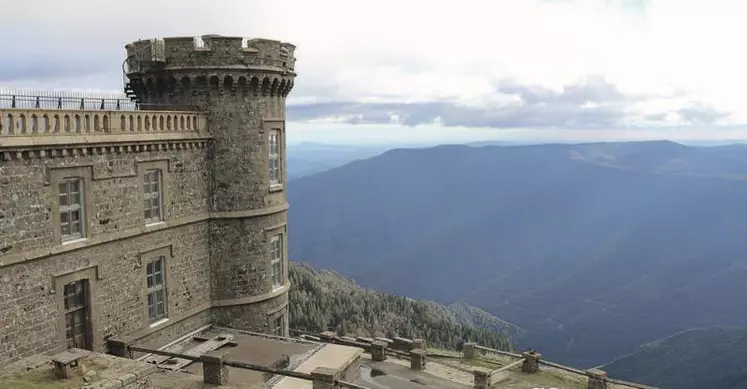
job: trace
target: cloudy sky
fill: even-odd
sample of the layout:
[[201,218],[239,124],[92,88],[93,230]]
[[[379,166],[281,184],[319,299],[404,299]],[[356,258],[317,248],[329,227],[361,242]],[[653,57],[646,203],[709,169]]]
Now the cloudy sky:
[[288,101],[289,140],[347,143],[422,142],[452,142],[494,139],[514,140],[729,139],[747,139],[747,107],[741,94],[747,89],[747,55],[739,48],[747,29],[743,19],[747,5],[737,0],[319,0],[127,0],[36,0],[28,2],[4,1],[0,47],[0,86],[118,91],[122,84],[121,69],[125,43],[142,38],[214,33],[225,35],[278,39],[296,44],[298,82]]

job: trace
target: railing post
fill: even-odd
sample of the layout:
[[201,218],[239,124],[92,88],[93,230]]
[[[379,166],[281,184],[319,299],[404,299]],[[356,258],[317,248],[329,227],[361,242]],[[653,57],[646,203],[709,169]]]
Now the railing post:
[[371,343],[371,349],[370,347],[372,359],[374,361],[386,361],[386,351],[387,343],[383,341],[378,341],[378,340]]
[[482,368],[478,368],[473,371],[474,378],[473,387],[476,389],[488,389],[492,385],[491,378],[491,371]]
[[607,374],[605,371],[598,369],[595,368],[586,370],[586,374],[588,379],[587,389],[607,389]]
[[109,354],[119,357],[124,358],[133,359],[133,353],[130,347],[130,341],[126,340],[122,340],[114,338],[107,339],[107,345],[109,350]]
[[338,376],[338,372],[337,370],[325,367],[318,367],[311,372],[312,384],[312,389],[333,389],[337,388],[336,383]]
[[411,370],[424,370],[426,366],[426,351],[422,349],[414,349],[410,351],[411,366]]
[[417,339],[412,339],[411,347],[414,349],[421,349],[425,350],[427,349],[425,340],[423,339],[415,338]]
[[541,358],[541,354],[534,351],[530,351],[522,353],[524,360],[522,367],[523,372],[531,373],[535,373],[539,371],[539,361]]
[[201,357],[201,361],[203,365],[203,380],[205,384],[224,385],[228,383],[228,378],[229,372],[227,367],[224,363],[224,359],[227,351],[219,350],[215,350],[204,354]]
[[464,359],[475,359],[476,357],[476,348],[474,343],[469,342],[464,344],[462,350]]

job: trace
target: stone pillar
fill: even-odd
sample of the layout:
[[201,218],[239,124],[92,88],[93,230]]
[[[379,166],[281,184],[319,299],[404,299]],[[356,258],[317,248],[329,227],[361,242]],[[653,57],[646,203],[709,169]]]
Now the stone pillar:
[[109,354],[119,357],[124,358],[132,359],[133,355],[132,351],[130,347],[130,342],[127,340],[118,339],[114,338],[107,339],[107,346],[109,350]]
[[226,385],[228,382],[228,368],[223,364],[226,352],[221,350],[215,350],[204,354],[201,357],[201,361],[203,365],[203,377],[204,383],[216,385]]
[[594,368],[592,369],[586,370],[586,374],[588,378],[588,382],[587,389],[607,389],[607,372],[599,369]]
[[488,389],[492,385],[491,378],[491,371],[484,369],[481,368],[473,370],[474,378],[474,383],[473,385],[475,389]]
[[411,367],[412,370],[424,370],[426,366],[426,351],[422,349],[414,349],[410,351]]
[[318,367],[311,372],[313,384],[312,389],[333,389],[337,388],[336,384],[337,376],[338,372],[334,369],[329,368],[325,367]]
[[465,343],[462,350],[464,359],[475,359],[477,355],[476,354],[477,351],[474,343]]
[[427,350],[426,343],[424,339],[420,339],[419,338],[415,339],[412,339],[412,349],[420,349]]
[[371,355],[373,361],[386,361],[386,353],[387,343],[382,341],[374,341],[371,345]]
[[541,354],[533,351],[527,352],[522,353],[524,360],[522,367],[523,372],[531,373],[535,373],[539,371],[539,361],[541,358]]

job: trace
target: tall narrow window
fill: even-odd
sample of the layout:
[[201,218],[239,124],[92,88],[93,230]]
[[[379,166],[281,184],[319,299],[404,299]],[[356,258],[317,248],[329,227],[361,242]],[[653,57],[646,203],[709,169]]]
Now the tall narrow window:
[[281,183],[281,161],[280,138],[280,132],[277,130],[272,130],[269,134],[269,169],[270,185],[277,185]]
[[162,220],[161,172],[158,168],[151,170],[147,170],[143,177],[144,199],[144,215],[146,224],[156,223]]
[[166,303],[166,292],[164,264],[165,264],[165,257],[160,256],[147,263],[146,270],[147,284],[148,316],[151,323],[159,320],[165,318],[167,314]]
[[89,313],[89,297],[88,284],[87,280],[80,280],[64,285],[64,296],[63,296],[65,312],[65,325],[66,343],[68,348],[77,348],[91,350],[91,335],[88,317]]
[[283,262],[282,264],[283,253],[282,236],[281,234],[273,235],[270,241],[270,249],[272,284],[273,289],[281,287],[283,284]]
[[272,323],[272,334],[279,336],[284,336],[284,319],[282,315],[274,319]]
[[83,190],[82,179],[79,177],[62,179],[59,184],[59,203],[61,240],[65,241],[84,237],[84,230],[85,226],[83,220]]

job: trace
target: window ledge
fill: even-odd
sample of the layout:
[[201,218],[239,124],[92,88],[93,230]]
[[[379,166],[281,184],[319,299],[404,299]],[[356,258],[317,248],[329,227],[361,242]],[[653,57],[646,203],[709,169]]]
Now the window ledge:
[[169,318],[164,318],[150,324],[149,327],[152,328],[159,326],[169,321]]
[[147,228],[153,228],[165,225],[166,224],[164,220],[156,222],[148,223],[145,224],[146,229]]
[[271,293],[277,292],[278,291],[282,289],[283,289],[284,285],[282,284],[276,286],[272,286],[271,291]]
[[78,243],[86,241],[87,239],[86,237],[83,237],[79,238],[62,241],[61,243],[62,245],[66,245]]
[[283,189],[283,184],[281,183],[277,183],[275,184],[271,184],[269,190],[271,192],[282,191]]

